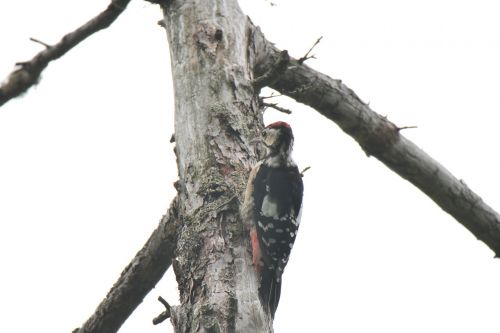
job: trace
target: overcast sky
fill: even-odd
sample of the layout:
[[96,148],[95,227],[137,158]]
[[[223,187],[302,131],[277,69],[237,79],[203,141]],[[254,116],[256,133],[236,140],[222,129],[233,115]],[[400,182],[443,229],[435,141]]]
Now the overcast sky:
[[[21,97],[0,108],[0,296],[0,332],[70,332],[89,317],[135,253],[141,248],[173,199],[176,167],[169,138],[173,132],[173,103],[166,33],[155,23],[162,17],[158,7],[135,0],[111,28],[90,38],[45,70],[40,84]],[[305,197],[301,228],[284,277],[282,296],[275,320],[275,332],[382,332],[386,333],[499,332],[500,260],[494,260],[492,252],[415,188],[373,158],[368,158],[355,142],[331,122],[305,106],[280,97],[279,104],[294,111],[290,116],[268,110],[265,121],[284,120],[292,124],[296,138],[295,159],[301,168],[311,166],[305,177]],[[308,65],[343,81],[375,110],[400,126],[419,126],[403,133],[450,170],[493,207],[500,208],[498,140],[500,113],[500,23],[496,1],[423,0],[419,1],[287,1],[241,0],[242,8],[277,46],[300,58],[319,36],[324,36]],[[0,80],[6,77],[16,62],[30,59],[42,47],[28,40],[31,36],[51,44],[106,7],[109,0],[0,1]],[[154,328],[150,320],[164,309],[156,300],[160,294],[172,304],[178,303],[175,279],[170,270],[119,332],[171,332],[170,322]]]

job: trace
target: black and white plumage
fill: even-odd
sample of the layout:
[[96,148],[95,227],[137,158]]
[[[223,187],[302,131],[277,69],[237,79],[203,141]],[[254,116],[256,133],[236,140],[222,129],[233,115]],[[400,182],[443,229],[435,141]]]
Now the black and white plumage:
[[287,263],[299,228],[303,189],[303,184],[301,175],[291,156],[293,141],[293,134],[290,126],[284,122],[276,122],[267,126],[264,132],[263,142],[267,149],[267,155],[251,171],[245,195],[244,211],[245,217],[250,229],[253,260],[256,271],[260,279],[259,293],[264,308],[274,317],[280,296],[282,274]]

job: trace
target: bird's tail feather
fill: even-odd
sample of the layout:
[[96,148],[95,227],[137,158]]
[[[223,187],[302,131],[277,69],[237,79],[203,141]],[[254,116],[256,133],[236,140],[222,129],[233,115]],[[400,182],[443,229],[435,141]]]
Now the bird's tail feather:
[[270,313],[273,319],[279,302],[281,289],[281,277],[277,277],[275,270],[264,267],[262,270],[261,281],[260,285],[259,290],[260,297],[264,308]]

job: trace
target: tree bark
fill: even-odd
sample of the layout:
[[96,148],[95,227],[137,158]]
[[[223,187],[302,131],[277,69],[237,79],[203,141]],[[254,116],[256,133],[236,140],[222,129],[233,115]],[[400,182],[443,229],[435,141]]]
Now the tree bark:
[[259,133],[262,127],[262,119],[257,97],[252,86],[254,58],[249,46],[253,28],[241,11],[236,0],[197,0],[188,2],[174,1],[162,5],[165,24],[169,40],[175,93],[175,134],[177,161],[179,174],[178,195],[181,206],[182,225],[177,244],[176,259],[173,264],[179,286],[181,304],[172,308],[172,322],[176,332],[272,332],[271,319],[266,316],[258,299],[257,282],[248,249],[248,233],[243,226],[239,212],[239,207],[249,171],[256,160],[256,149],[251,142]]

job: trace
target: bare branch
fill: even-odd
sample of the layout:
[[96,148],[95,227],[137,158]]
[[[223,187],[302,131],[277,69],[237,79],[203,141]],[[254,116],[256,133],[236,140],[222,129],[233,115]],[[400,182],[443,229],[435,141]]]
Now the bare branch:
[[156,325],[160,324],[161,323],[167,319],[170,318],[171,314],[171,308],[167,301],[160,296],[158,297],[158,301],[162,303],[165,307],[166,309],[159,315],[153,319],[153,324]]
[[45,48],[49,48],[51,47],[50,45],[35,38],[31,37],[30,36],[30,41],[32,41],[41,45],[45,47]]
[[[309,106],[336,123],[342,130],[354,138],[366,153],[375,157],[396,173],[417,187],[495,252],[496,257],[500,257],[500,215],[490,207],[462,181],[453,176],[450,172],[400,133],[400,128],[372,110],[349,88],[340,81],[318,72],[304,64],[299,66],[297,60],[291,59],[289,68],[278,79],[270,84],[272,88]],[[271,59],[275,59],[280,52],[261,34],[256,32],[254,40],[257,56],[256,74],[264,73],[272,69],[274,65]]]
[[262,106],[272,108],[278,111],[282,112],[286,114],[291,114],[292,112],[291,110],[278,106],[278,104],[276,103],[262,103]]
[[276,94],[273,92],[271,92],[271,95],[267,96],[259,96],[260,99],[265,100],[263,99],[267,99],[283,96],[282,94]]
[[307,167],[303,169],[300,173],[302,177],[304,177],[304,173],[310,169],[312,167],[308,166]]
[[30,39],[45,46],[46,48],[29,61],[15,64],[18,66],[8,77],[0,87],[0,107],[11,99],[16,97],[22,94],[39,81],[40,75],[50,62],[62,56],[68,51],[85,39],[94,33],[110,26],[119,15],[124,11],[130,0],[112,0],[106,9],[98,15],[74,31],[65,35],[58,43],[52,46],[33,38]]
[[401,126],[403,127],[398,127],[397,130],[399,131],[407,129],[414,129],[419,127],[416,126]]
[[111,333],[116,332],[149,292],[158,282],[171,264],[176,246],[180,222],[177,197],[172,203],[167,214],[163,216],[158,227],[152,234],[144,246],[126,268],[94,313],[76,333],[95,333],[99,332]]
[[297,61],[298,64],[302,64],[307,60],[315,57],[314,55],[310,56],[309,55],[312,51],[316,45],[318,45],[321,40],[323,37],[324,36],[320,36],[312,46],[303,57],[299,58]]

